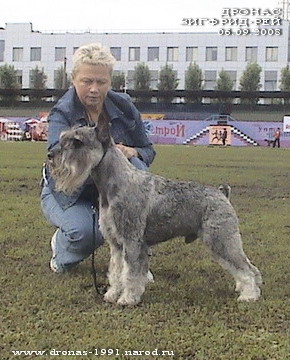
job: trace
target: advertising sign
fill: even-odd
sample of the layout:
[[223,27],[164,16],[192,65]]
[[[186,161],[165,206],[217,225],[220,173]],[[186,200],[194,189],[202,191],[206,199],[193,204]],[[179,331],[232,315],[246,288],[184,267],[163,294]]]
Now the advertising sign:
[[283,119],[283,132],[290,132],[290,115],[285,115]]
[[212,145],[231,145],[231,127],[229,126],[215,125],[217,126],[212,125],[211,127],[210,125],[209,136],[209,144]]

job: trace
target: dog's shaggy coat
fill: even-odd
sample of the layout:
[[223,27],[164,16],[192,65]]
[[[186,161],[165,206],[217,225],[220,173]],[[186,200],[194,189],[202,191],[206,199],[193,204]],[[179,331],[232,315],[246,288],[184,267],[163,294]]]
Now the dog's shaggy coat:
[[108,277],[110,286],[104,297],[105,301],[125,305],[134,305],[139,303],[147,282],[148,262],[148,246],[177,237],[184,237],[188,243],[200,237],[210,250],[214,259],[234,277],[236,284],[236,289],[240,294],[238,300],[245,301],[257,300],[260,295],[260,287],[262,280],[259,270],[251,263],[243,251],[237,216],[228,198],[220,190],[193,182],[174,181],[143,171],[137,170],[113,144],[107,125],[99,128],[87,127],[71,129],[62,134],[59,146],[50,152],[48,161],[51,173],[56,180],[57,190],[67,193],[72,193],[85,182],[88,176],[92,177],[99,191],[99,222],[101,231],[109,244],[111,254]]

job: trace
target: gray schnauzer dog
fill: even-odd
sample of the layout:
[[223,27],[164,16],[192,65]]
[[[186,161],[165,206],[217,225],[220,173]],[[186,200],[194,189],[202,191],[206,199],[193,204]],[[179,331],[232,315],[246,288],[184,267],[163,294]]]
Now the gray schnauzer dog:
[[110,286],[104,296],[105,301],[122,305],[134,305],[139,303],[147,282],[148,262],[148,247],[176,237],[185,237],[186,241],[190,242],[200,237],[210,250],[215,260],[234,277],[239,294],[238,301],[256,301],[260,296],[260,287],[262,280],[260,272],[249,260],[243,251],[237,216],[228,198],[230,188],[226,186],[217,189],[194,182],[173,181],[135,168],[114,144],[110,136],[108,125],[98,127],[82,127],[69,129],[61,135],[59,146],[49,153],[48,162],[52,176],[56,179],[56,189],[70,195],[91,176],[99,192],[99,225],[105,239],[110,245],[110,260],[108,276]]

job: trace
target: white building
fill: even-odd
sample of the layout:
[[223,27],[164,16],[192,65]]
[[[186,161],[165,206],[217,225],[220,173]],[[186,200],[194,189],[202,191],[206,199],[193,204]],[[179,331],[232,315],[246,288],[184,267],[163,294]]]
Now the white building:
[[67,72],[71,71],[71,60],[75,49],[84,44],[94,42],[100,42],[110,48],[117,61],[115,70],[124,72],[127,78],[128,88],[132,88],[134,67],[140,62],[144,62],[148,65],[152,75],[152,88],[156,88],[159,69],[167,63],[172,65],[177,74],[179,81],[178,89],[184,89],[184,82],[186,69],[191,62],[196,62],[203,71],[205,89],[214,89],[219,72],[223,69],[228,72],[235,83],[235,90],[239,89],[239,80],[248,63],[257,62],[262,68],[261,78],[262,90],[279,90],[280,70],[289,63],[289,21],[282,21],[274,26],[265,26],[248,35],[243,35],[241,30],[228,35],[221,35],[217,32],[213,33],[206,32],[192,33],[188,32],[180,33],[97,33],[86,32],[78,33],[69,32],[61,33],[50,33],[35,31],[30,23],[7,23],[5,28],[0,29],[0,66],[7,63],[13,65],[18,72],[19,80],[23,88],[30,88],[30,70],[36,67],[43,68],[48,78],[47,83],[47,88],[53,88],[56,70],[66,61]]

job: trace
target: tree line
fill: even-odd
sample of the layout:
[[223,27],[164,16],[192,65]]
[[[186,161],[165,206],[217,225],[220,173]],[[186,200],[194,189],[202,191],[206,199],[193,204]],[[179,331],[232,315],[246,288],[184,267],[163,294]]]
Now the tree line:
[[[2,66],[0,66],[0,88],[5,89],[20,89],[21,85],[17,71],[13,65],[5,64]],[[44,72],[44,69],[37,66],[31,70],[30,75],[30,88],[35,89],[46,89],[47,76]],[[66,89],[71,85],[71,81],[68,75],[64,70],[63,65],[57,69],[54,82],[54,89]]]
[[[261,66],[256,63],[249,63],[243,73],[239,82],[239,91],[259,91],[261,87],[260,81],[260,77],[262,70]],[[160,68],[157,85],[157,89],[161,91],[171,91],[177,89],[179,81],[172,65],[166,64]],[[151,90],[151,74],[148,65],[144,63],[140,63],[135,67],[133,79],[133,90],[147,91]],[[204,90],[204,78],[202,70],[196,63],[191,63],[188,67],[185,74],[185,90]],[[17,71],[13,65],[6,64],[0,67],[0,88],[5,89],[19,89],[21,86],[18,79]],[[40,69],[37,65],[30,73],[30,89],[46,89],[47,76],[44,72],[44,68]],[[227,71],[221,69],[216,80],[216,85],[214,90],[223,91],[233,91],[234,82]],[[66,89],[71,85],[71,80],[69,76],[62,65],[56,72],[54,84],[54,89]],[[127,81],[125,72],[113,74],[112,79],[112,88],[118,91],[127,89]],[[285,68],[281,69],[280,91],[290,91],[290,73],[289,64]],[[255,103],[258,99],[243,99],[244,102],[248,102]],[[188,101],[199,102],[202,99],[187,99]],[[161,99],[161,100],[172,101],[172,98]]]

